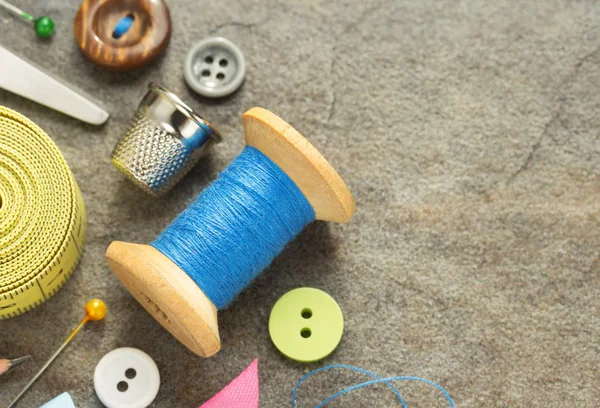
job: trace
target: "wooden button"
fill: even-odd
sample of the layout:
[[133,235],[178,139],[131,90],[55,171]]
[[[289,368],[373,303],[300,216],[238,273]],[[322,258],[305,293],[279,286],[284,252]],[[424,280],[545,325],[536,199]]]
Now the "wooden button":
[[[150,62],[163,52],[169,41],[171,33],[171,20],[169,10],[163,0],[84,0],[79,9],[74,22],[74,30],[77,43],[86,57],[98,65],[115,70],[126,70],[138,68]],[[127,22],[124,29],[124,22]]]

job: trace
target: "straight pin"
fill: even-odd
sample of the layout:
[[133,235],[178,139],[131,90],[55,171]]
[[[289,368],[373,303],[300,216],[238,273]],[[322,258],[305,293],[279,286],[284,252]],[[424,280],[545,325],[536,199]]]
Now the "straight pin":
[[85,309],[86,315],[79,325],[74,329],[68,337],[43,366],[9,405],[8,408],[14,407],[18,401],[27,391],[69,343],[84,325],[89,321],[98,321],[103,319],[106,314],[106,305],[101,300],[95,299],[87,303]]
[[52,19],[46,16],[36,18],[4,0],[0,0],[0,6],[14,14],[33,24],[37,35],[42,38],[47,38],[51,36],[54,32],[54,23]]

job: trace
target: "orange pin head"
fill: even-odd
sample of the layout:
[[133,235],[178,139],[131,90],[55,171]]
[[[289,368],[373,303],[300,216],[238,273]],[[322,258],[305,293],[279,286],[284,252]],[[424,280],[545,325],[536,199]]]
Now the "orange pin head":
[[89,320],[94,321],[102,320],[106,314],[106,306],[104,302],[98,299],[93,299],[87,303],[85,308],[86,316]]

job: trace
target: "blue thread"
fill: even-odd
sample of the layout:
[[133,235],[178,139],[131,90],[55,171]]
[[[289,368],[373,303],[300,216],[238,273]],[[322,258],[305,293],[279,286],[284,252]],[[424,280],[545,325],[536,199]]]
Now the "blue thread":
[[198,123],[199,127],[195,133],[190,136],[182,138],[181,140],[188,154],[192,154],[195,150],[206,143],[215,133],[210,127],[203,123]]
[[384,383],[394,391],[403,408],[409,407],[402,398],[399,392],[390,382],[393,381],[416,381],[423,382],[440,390],[448,402],[451,408],[455,408],[454,402],[448,392],[441,386],[426,379],[412,376],[399,376],[386,378],[382,378],[371,372],[360,368],[343,364],[334,364],[314,370],[305,375],[299,380],[294,389],[292,395],[292,406],[297,408],[297,392],[300,386],[306,379],[315,374],[337,368],[342,368],[347,369],[377,378],[376,380],[368,381],[346,388],[329,397],[319,404],[314,408],[321,408],[334,399],[344,394],[360,388],[379,383]]
[[113,38],[118,39],[122,37],[129,30],[133,24],[134,20],[134,16],[130,14],[120,19],[117,23],[112,34]]
[[253,147],[246,147],[242,152],[218,178],[150,244],[184,270],[219,309],[223,308],[264,269],[268,266],[278,253],[309,223],[315,219],[314,210],[296,185],[281,169],[262,153]]
[[[312,371],[302,377],[298,382],[295,387],[293,391],[292,398],[294,408],[297,406],[297,400],[296,396],[300,385],[309,377],[320,372],[326,371],[337,368],[343,368],[358,372],[372,377],[378,379],[382,379],[381,377],[369,371],[356,367],[343,364],[335,364],[327,366]],[[406,408],[406,404],[402,398],[400,392],[396,389],[394,385],[388,382],[385,382],[386,385],[394,391],[398,398],[404,408]]]

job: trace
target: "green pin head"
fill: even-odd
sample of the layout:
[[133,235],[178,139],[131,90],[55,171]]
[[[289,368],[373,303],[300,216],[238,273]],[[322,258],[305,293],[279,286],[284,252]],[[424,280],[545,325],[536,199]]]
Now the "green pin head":
[[52,19],[46,16],[43,16],[35,20],[34,25],[35,23],[35,30],[37,35],[42,38],[49,38],[54,32],[54,23]]

